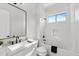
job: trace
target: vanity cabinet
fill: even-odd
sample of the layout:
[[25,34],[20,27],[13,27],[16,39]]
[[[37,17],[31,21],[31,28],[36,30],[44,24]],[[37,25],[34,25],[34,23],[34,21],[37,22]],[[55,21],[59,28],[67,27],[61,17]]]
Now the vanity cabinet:
[[7,54],[5,53],[6,51],[5,47],[1,47],[0,45],[0,56],[5,56]]

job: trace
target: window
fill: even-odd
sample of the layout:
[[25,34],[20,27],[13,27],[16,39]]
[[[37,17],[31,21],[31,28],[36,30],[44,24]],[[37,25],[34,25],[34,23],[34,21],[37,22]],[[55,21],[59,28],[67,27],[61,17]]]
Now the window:
[[57,17],[54,16],[48,16],[48,23],[50,23],[55,22],[55,18]]
[[62,22],[66,20],[66,13],[61,14],[57,15],[57,22]]
[[48,23],[53,23],[58,22],[62,22],[66,21],[66,19],[67,13],[65,12],[66,13],[62,13],[54,15],[48,16]]

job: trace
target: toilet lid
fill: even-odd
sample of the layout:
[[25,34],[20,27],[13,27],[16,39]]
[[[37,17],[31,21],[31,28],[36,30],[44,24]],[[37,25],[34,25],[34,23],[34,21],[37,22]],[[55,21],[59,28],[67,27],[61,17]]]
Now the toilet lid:
[[36,51],[41,52],[47,52],[46,48],[44,47],[40,47],[36,49],[38,50]]

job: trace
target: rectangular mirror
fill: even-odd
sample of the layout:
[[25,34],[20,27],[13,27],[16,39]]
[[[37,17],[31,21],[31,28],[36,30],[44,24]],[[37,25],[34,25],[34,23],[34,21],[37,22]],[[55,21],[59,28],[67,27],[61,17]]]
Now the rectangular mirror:
[[0,39],[5,38],[7,38],[7,36],[11,36],[9,37],[16,36],[25,36],[26,34],[26,11],[14,5],[14,6],[7,3],[0,3]]
[[[13,12],[11,12],[11,16],[10,25],[10,36],[15,36],[13,35],[18,36],[25,36],[25,31],[26,33],[25,28],[25,21],[26,23],[25,18],[25,11],[16,6],[12,4],[11,5],[12,10],[13,8]],[[9,3],[9,5],[10,5],[10,4]]]
[[8,3],[10,6],[12,10],[11,14],[10,18],[11,16],[10,25],[10,36],[25,36],[26,34],[25,26],[26,24],[25,25],[26,21],[26,17],[25,14],[26,16],[26,11],[17,6],[10,3]]

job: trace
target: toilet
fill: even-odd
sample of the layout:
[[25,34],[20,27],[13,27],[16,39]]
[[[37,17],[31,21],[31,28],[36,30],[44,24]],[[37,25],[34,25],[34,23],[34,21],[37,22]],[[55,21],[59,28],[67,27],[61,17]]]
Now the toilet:
[[39,47],[36,49],[38,57],[39,56],[46,56],[47,55],[47,51],[45,47],[41,46],[42,47]]

